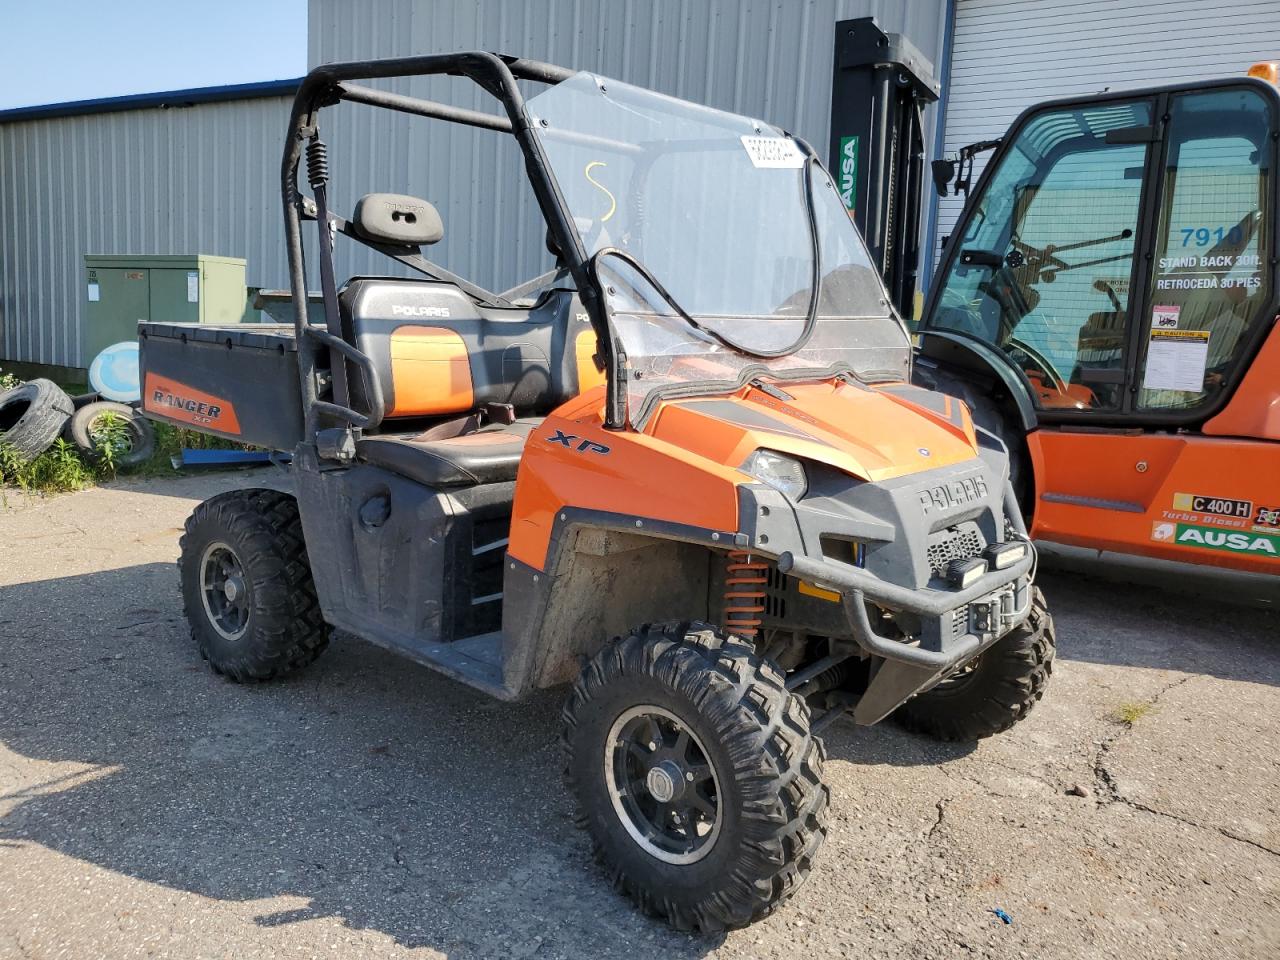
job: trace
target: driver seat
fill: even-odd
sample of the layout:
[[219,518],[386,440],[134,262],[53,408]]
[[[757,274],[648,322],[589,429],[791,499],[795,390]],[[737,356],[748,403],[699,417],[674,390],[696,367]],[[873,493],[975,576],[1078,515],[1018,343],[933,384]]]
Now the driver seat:
[[508,424],[494,423],[450,437],[434,439],[430,432],[413,436],[395,435],[378,435],[365,437],[357,442],[357,455],[362,460],[433,488],[473,486],[515,480],[525,442],[533,430],[542,423],[543,417],[525,417]]

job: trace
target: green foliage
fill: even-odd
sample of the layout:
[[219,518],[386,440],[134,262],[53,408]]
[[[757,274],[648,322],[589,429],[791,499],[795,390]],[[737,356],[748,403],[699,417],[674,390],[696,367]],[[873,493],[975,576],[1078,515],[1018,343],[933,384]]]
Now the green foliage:
[[1131,726],[1151,711],[1154,705],[1151,701],[1128,701],[1120,704],[1112,713],[1112,719],[1118,723]]
[[25,460],[8,444],[0,442],[0,478],[4,483],[16,486],[28,493],[56,493],[80,490],[92,485],[101,478],[100,469],[85,463],[73,445],[59,437],[49,449],[33,460]]
[[[90,437],[95,447],[92,457],[85,458],[74,445],[61,438],[34,460],[26,461],[9,445],[0,440],[0,505],[4,505],[3,486],[14,486],[29,494],[59,493],[76,491],[116,477],[119,457],[131,449],[133,436],[126,419],[108,410],[95,419]],[[152,420],[156,438],[156,448],[152,457],[144,463],[129,469],[129,473],[146,477],[177,476],[181,473],[172,466],[172,458],[179,457],[183,449],[256,449],[245,445],[207,434]],[[0,392],[20,385],[24,381],[0,370]]]
[[[14,486],[29,494],[47,494],[77,491],[114,478],[120,473],[144,477],[174,477],[182,473],[172,466],[171,458],[180,456],[182,449],[252,449],[231,441],[153,421],[157,441],[155,454],[144,463],[125,471],[118,468],[118,457],[129,449],[130,431],[125,419],[109,412],[97,419],[92,435],[95,445],[95,455],[89,459],[83,457],[74,445],[60,438],[49,449],[33,460],[27,462],[10,446],[0,441],[0,486]],[[4,500],[0,489],[0,506]]]
[[117,459],[131,450],[133,434],[126,419],[109,410],[93,419],[89,437],[93,444],[95,453],[95,464],[101,472],[114,476],[117,471]]
[[156,453],[145,463],[136,468],[132,472],[146,477],[176,476],[182,473],[172,466],[172,458],[179,457],[183,449],[255,449],[248,446],[211,435],[170,425],[162,422],[152,421],[156,436]]

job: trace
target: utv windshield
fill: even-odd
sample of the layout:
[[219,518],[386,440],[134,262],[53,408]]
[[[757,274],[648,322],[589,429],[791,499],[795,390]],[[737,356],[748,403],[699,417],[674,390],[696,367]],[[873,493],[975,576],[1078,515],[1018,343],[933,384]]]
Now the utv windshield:
[[863,244],[829,178],[794,141],[772,126],[581,72],[526,102],[528,114],[604,291],[613,328],[626,354],[629,416],[633,424],[642,427],[658,395],[727,392],[753,377],[814,378],[845,370],[865,380],[905,378],[910,346]]

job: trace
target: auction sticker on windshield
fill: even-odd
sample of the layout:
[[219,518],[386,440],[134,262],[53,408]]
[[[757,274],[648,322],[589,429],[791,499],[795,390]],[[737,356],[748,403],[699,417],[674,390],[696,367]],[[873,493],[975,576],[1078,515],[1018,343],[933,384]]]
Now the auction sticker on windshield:
[[805,157],[793,139],[786,137],[754,136],[744,135],[740,138],[753,165],[758,168],[799,168],[804,165]]

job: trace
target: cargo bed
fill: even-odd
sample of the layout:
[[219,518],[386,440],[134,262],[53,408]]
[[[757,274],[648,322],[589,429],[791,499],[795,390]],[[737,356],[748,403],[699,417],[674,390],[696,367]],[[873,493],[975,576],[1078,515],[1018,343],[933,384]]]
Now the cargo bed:
[[290,451],[303,439],[303,422],[294,327],[286,324],[219,325],[139,322],[141,405],[147,417],[268,449]]

